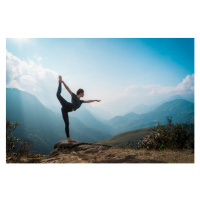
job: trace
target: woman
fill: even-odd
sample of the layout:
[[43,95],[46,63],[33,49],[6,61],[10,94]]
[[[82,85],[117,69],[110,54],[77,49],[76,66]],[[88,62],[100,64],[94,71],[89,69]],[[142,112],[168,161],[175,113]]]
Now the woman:
[[[71,142],[72,141],[76,142],[76,141],[71,139],[69,133],[69,125],[68,112],[76,111],[81,105],[83,103],[90,103],[95,101],[99,102],[102,100],[90,100],[84,101],[79,99],[84,96],[84,90],[79,88],[76,94],[76,95],[72,92],[62,79],[61,75],[60,77],[59,75],[59,84],[57,92],[57,97],[60,102],[62,106],[61,111],[62,111],[62,115],[65,123],[65,129],[67,137],[67,141]],[[72,97],[72,103],[69,102],[64,99],[61,95],[61,86],[62,82],[63,84]]]

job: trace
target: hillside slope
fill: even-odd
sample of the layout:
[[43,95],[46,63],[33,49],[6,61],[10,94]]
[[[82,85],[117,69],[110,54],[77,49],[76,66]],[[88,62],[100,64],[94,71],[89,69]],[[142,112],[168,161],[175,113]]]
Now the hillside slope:
[[82,109],[77,110],[76,112],[72,112],[70,115],[74,117],[80,121],[86,126],[91,128],[102,133],[102,134],[106,134],[111,135],[113,131],[112,126],[110,126],[110,125],[103,122],[95,118],[94,115],[85,108],[84,105],[80,108]]
[[[61,114],[55,113],[48,109],[34,96],[26,92],[21,91],[17,89],[6,88],[6,117],[11,119],[11,121],[17,121],[21,123],[14,132],[14,135],[22,139],[28,139],[34,142],[34,146],[32,150],[40,153],[47,154],[51,152],[55,143],[66,138],[64,123]],[[70,127],[70,133],[72,138],[76,140],[80,140],[86,142],[91,142],[96,141],[100,139],[105,139],[111,136],[111,135],[101,132],[90,127],[86,126],[79,120],[69,115]]]
[[[119,147],[123,148],[126,147],[136,148],[138,144],[138,141],[143,139],[146,135],[148,135],[153,132],[154,132],[155,128],[156,127],[151,127],[147,128],[139,129],[136,130],[124,132],[116,135],[112,137],[108,138],[104,140],[96,141],[96,143],[97,143]],[[194,138],[194,124],[190,123],[192,124],[184,124],[184,127],[190,137]],[[165,128],[168,129],[172,126],[169,125],[168,124],[164,125]]]
[[98,141],[95,143],[98,143],[108,145],[120,147],[122,147],[122,148],[128,145],[130,145],[135,148],[139,140],[143,138],[146,135],[150,134],[151,130],[151,128],[142,128],[144,129],[139,129],[131,131],[124,132],[116,135],[107,139]]

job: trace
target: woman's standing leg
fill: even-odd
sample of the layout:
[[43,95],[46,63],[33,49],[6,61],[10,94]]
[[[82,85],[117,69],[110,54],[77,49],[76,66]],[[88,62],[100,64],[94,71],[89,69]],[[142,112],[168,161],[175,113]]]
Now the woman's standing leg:
[[69,133],[69,123],[68,112],[65,112],[63,108],[61,108],[62,114],[65,124],[65,130],[67,138],[70,138]]
[[67,138],[67,141],[72,141],[76,142],[76,141],[71,139],[70,137],[69,130],[69,123],[68,112],[64,111],[63,107],[62,109],[61,107],[62,113],[62,114],[65,124],[65,130]]

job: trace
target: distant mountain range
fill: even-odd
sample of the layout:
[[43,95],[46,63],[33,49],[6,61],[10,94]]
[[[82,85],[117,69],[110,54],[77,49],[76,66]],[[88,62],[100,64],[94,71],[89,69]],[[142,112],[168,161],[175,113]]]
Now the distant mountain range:
[[93,116],[95,115],[90,112],[92,111],[88,111],[84,106],[83,104],[81,108],[82,109],[80,109],[75,112],[73,112],[69,115],[72,116],[77,119],[81,121],[84,125],[99,131],[105,133],[109,135],[110,134],[112,134],[113,129],[111,125],[106,124],[107,122],[106,120],[106,123],[105,123],[97,119],[97,117]]
[[[14,121],[22,122],[14,132],[15,135],[23,139],[28,139],[34,141],[34,146],[33,150],[45,154],[49,154],[49,152],[53,150],[53,147],[56,142],[66,139],[64,124],[61,114],[55,113],[50,110],[43,105],[36,97],[26,92],[21,91],[17,89],[6,88],[6,117]],[[84,114],[80,108],[77,112],[82,116],[82,122],[78,119],[74,117],[69,113],[70,130],[70,134],[72,138],[78,141],[88,142],[92,142],[101,139],[105,139],[111,137],[109,125],[105,125],[94,118],[89,112],[90,111],[85,111],[85,115],[88,119],[84,119]]]
[[194,104],[190,102],[183,99],[177,99],[167,102],[164,103],[153,110],[147,113],[143,114],[137,114],[133,112],[127,114],[122,116],[117,116],[109,120],[109,125],[111,125],[114,129],[114,134],[118,134],[126,131],[130,131],[142,128],[146,128],[154,126],[158,123],[158,121],[162,124],[166,124],[167,122],[166,117],[167,117],[171,116],[172,118],[173,123],[194,123]]
[[[166,117],[172,116],[172,123],[194,123],[194,104],[177,96],[166,100],[166,102],[151,106],[151,111],[141,114],[137,114],[133,111],[121,116],[116,116],[109,120],[106,120],[103,116],[103,111],[86,104],[82,105],[76,112],[69,113],[70,130],[70,134],[73,139],[84,142],[93,142],[108,139],[115,135],[129,131],[133,131],[137,129],[143,129],[157,125],[158,121],[162,124],[166,124],[167,122]],[[6,117],[11,119],[11,121],[18,121],[22,123],[14,132],[15,135],[23,139],[28,139],[34,141],[34,146],[33,150],[45,154],[49,154],[53,149],[54,144],[59,141],[66,139],[64,124],[61,113],[56,113],[47,108],[34,96],[26,92],[21,91],[17,89],[6,88]],[[150,108],[145,107],[146,111]],[[107,117],[110,114],[106,113]],[[174,98],[181,98],[179,99],[172,99]]]
[[167,102],[177,99],[185,99],[180,95],[175,95],[173,96],[172,96],[164,101],[158,102],[160,103],[150,105],[146,105],[142,104],[134,107],[131,109],[129,109],[131,110],[127,113],[134,112],[138,114],[148,113],[149,112],[153,110],[164,103]]
[[[98,109],[99,107],[100,109],[110,113],[115,116],[121,116],[131,112],[134,112],[138,114],[141,114],[149,112],[153,110],[162,104],[166,102],[171,101],[177,99],[184,99],[190,102],[194,103],[194,94],[190,94],[186,95],[174,95],[170,97],[163,97],[162,100],[158,100],[157,98],[151,98],[153,97],[149,96],[149,103],[154,102],[153,104],[147,104],[148,101],[145,100],[141,101],[141,99],[136,97],[130,96],[124,96],[118,99],[112,101],[106,102],[102,104],[98,105]],[[142,103],[142,102],[146,102],[147,103]]]

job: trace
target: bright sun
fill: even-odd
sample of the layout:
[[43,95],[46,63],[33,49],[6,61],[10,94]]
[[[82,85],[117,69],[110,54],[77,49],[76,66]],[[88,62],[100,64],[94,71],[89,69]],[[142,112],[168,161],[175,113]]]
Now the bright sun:
[[16,41],[20,42],[24,42],[28,41],[28,38],[15,38]]
[[14,40],[18,45],[20,48],[23,44],[27,44],[29,41],[29,39],[28,38],[13,38]]

